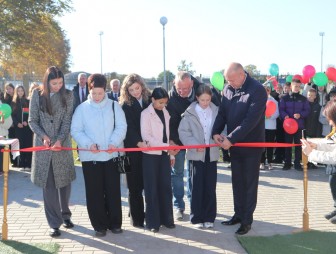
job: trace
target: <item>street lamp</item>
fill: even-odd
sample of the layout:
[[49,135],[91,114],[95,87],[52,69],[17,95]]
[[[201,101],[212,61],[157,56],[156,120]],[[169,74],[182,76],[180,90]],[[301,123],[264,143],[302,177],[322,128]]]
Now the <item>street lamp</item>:
[[102,65],[102,39],[103,31],[101,31],[99,32],[100,40],[100,50],[101,60],[100,58],[101,62],[101,74],[103,74],[102,68],[103,70]]
[[324,32],[320,32],[319,34],[321,37],[321,73],[323,69],[323,38],[325,34]]
[[166,25],[168,20],[167,19],[167,18],[163,16],[163,17],[160,18],[160,22],[163,27],[163,59],[164,75],[164,88],[165,86],[166,90],[168,90],[168,86],[166,77],[165,60],[165,25]]

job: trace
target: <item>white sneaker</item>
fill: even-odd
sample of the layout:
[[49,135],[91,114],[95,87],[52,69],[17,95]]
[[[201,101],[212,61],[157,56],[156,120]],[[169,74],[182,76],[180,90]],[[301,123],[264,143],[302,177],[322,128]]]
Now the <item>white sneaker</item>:
[[203,223],[196,223],[198,224],[193,224],[193,227],[198,229],[202,229],[203,227]]
[[20,171],[24,172],[25,170],[26,169],[22,167],[18,169],[20,170],[18,171]]
[[270,163],[269,162],[268,169],[270,170],[274,169],[273,168],[272,164]]
[[214,227],[214,223],[209,222],[205,222],[204,224],[204,228],[209,229]]
[[264,170],[265,169],[265,165],[266,164],[262,163],[260,165],[260,170]]
[[27,167],[24,169],[24,171],[29,172],[31,172],[31,168]]
[[179,221],[182,221],[183,219],[183,211],[179,210],[178,209],[175,213],[175,219]]

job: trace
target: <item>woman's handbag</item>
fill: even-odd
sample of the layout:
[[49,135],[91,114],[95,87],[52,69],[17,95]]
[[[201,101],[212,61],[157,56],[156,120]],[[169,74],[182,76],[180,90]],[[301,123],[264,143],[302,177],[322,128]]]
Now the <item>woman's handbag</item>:
[[118,152],[118,157],[113,158],[113,162],[119,173],[123,174],[132,172],[131,171],[131,168],[130,161],[129,157],[125,155],[123,156],[121,156]]
[[[119,173],[123,174],[128,173],[132,172],[131,171],[130,159],[129,158],[127,155],[120,155],[119,151],[118,153],[118,157],[113,158],[113,162]],[[112,101],[112,105],[114,121],[114,128],[115,126],[115,118],[114,105],[114,101]]]

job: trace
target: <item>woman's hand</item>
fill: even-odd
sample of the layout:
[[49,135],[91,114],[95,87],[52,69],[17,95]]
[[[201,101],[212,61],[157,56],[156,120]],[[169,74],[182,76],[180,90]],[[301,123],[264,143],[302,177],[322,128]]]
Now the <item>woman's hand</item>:
[[61,146],[61,143],[58,139],[51,148],[52,151],[61,151],[61,148],[60,150]]
[[90,151],[93,153],[98,153],[99,151],[99,146],[96,144],[92,144],[90,147]]
[[50,142],[50,138],[48,136],[44,136],[43,139],[43,143],[46,148],[49,148],[51,143]]
[[108,151],[106,151],[110,154],[114,152],[116,151],[112,151],[116,149],[116,147],[110,144],[108,147]]
[[27,126],[28,125],[26,121],[23,121],[22,125],[23,123],[23,126]]
[[310,152],[311,153],[313,149],[311,145],[310,144],[311,142],[306,141],[308,140],[302,139],[301,138],[302,147],[302,151],[305,155],[309,156]]
[[138,142],[137,145],[139,148],[143,148],[148,147],[147,142]]
[[19,128],[23,128],[23,124],[22,123],[18,123],[17,126]]
[[170,161],[171,167],[173,167],[175,163],[175,158],[172,159],[171,157]]

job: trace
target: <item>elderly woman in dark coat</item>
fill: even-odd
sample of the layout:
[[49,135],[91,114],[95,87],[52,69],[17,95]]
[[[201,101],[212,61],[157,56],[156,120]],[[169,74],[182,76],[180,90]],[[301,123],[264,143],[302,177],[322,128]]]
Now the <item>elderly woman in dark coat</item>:
[[31,100],[28,123],[34,134],[33,145],[37,147],[40,146],[51,147],[52,150],[33,152],[31,180],[37,186],[43,188],[43,193],[45,212],[50,229],[49,236],[54,237],[61,235],[59,228],[62,223],[65,228],[71,228],[74,226],[70,219],[71,215],[69,207],[69,201],[71,189],[71,182],[76,178],[72,152],[73,151],[59,150],[60,147],[71,147],[70,128],[73,109],[73,94],[65,88],[64,79],[64,75],[58,68],[53,66],[48,68],[45,74],[42,87],[34,90]]

